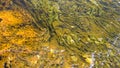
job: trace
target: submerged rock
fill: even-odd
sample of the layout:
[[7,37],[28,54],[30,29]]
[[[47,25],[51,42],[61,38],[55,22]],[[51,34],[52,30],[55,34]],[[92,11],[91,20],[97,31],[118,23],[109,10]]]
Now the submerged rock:
[[[119,13],[115,10],[119,10],[118,1],[96,0],[83,0],[85,1],[79,0],[7,0],[11,2],[7,2],[6,6],[11,7],[11,9],[6,9],[4,6],[0,12],[0,55],[5,56],[1,58],[0,63],[0,68],[5,67],[20,68],[75,68],[102,68],[100,67],[107,68],[115,68],[115,67],[119,68],[120,66],[120,50],[119,46],[120,44],[119,34],[120,32],[120,25],[119,20],[116,20],[116,18],[119,18]],[[2,2],[6,2],[4,0],[0,1],[0,9],[2,4]]]

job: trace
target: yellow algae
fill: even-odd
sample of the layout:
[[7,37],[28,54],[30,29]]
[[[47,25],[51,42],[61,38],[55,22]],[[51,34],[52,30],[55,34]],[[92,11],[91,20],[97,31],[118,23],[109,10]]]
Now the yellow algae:
[[[0,11],[0,17],[2,20],[2,22],[1,23],[5,25],[13,25],[24,22],[22,21],[22,17],[24,16],[21,15],[19,11],[15,11],[9,10],[8,11],[2,10],[4,11]],[[15,15],[16,15],[16,16],[15,17]],[[18,16],[20,17],[17,17]]]
[[[3,59],[0,59],[0,68],[4,67],[5,63],[9,64],[8,65],[12,62],[9,62],[14,60],[15,59],[11,60],[9,60],[14,57],[14,55],[12,55],[12,52],[17,53],[19,53],[19,55],[24,56],[26,56],[22,54],[23,53],[27,53],[31,52],[31,51],[33,48],[31,50],[29,46],[23,49],[23,51],[20,50],[20,51],[15,49],[20,48],[21,45],[22,46],[23,46],[26,41],[28,41],[32,43],[34,39],[33,38],[37,36],[36,35],[34,28],[31,26],[23,26],[22,25],[23,29],[20,28],[22,27],[18,25],[29,23],[31,22],[27,22],[30,20],[25,20],[26,18],[29,19],[29,17],[25,16],[24,16],[25,14],[24,12],[19,12],[21,11],[15,10],[2,10],[4,11],[0,11],[0,20],[1,18],[0,25],[0,44],[1,42],[0,47],[0,57]],[[8,59],[4,57],[1,56],[6,56]],[[31,38],[33,39],[25,39],[27,38]],[[20,46],[17,46],[15,45],[20,45]],[[23,62],[22,64],[19,66],[22,66]],[[11,54],[11,57],[10,59],[9,57],[10,57]],[[24,13],[24,14],[23,16],[23,14],[21,13]],[[21,54],[19,52],[21,51]],[[29,45],[31,45],[30,43]]]
[[26,27],[28,28],[18,30],[18,33],[17,31],[16,35],[20,35],[24,37],[36,37],[36,31],[35,33],[34,28],[30,27]]
[[35,65],[39,59],[37,56],[38,55],[34,56],[33,56],[28,59],[31,64],[31,65]]
[[9,44],[1,44],[0,47],[0,54],[2,54],[8,51],[9,51],[9,49],[11,45]]
[[[12,66],[12,68],[17,68],[17,66],[21,68],[33,68],[37,67],[46,68],[57,68],[61,67],[66,68],[89,68],[90,65],[95,64],[93,67],[98,67],[102,64],[101,63],[105,61],[108,66],[111,65],[115,65],[112,63],[110,63],[112,59],[116,59],[112,61],[115,62],[119,62],[117,61],[116,61],[119,57],[116,56],[117,50],[113,49],[111,44],[113,40],[112,41],[108,41],[106,40],[109,35],[114,34],[113,32],[118,30],[119,28],[119,24],[115,22],[115,23],[112,27],[112,24],[108,25],[114,15],[108,13],[106,9],[113,10],[106,7],[107,5],[102,6],[101,2],[94,0],[78,1],[62,0],[64,1],[44,0],[14,0],[12,10],[1,10],[0,13],[0,55],[2,55],[6,56],[6,60],[2,59],[2,65],[0,62],[1,67],[0,68],[2,68],[6,62],[8,66]],[[38,29],[38,27],[42,27],[44,29]],[[91,53],[95,53],[95,55],[91,56]],[[92,58],[96,59],[94,63]],[[109,18],[110,21],[107,21],[107,17]],[[113,29],[113,26],[118,27]],[[110,52],[111,53],[107,54],[109,50]],[[57,8],[54,7],[57,6]],[[112,57],[115,56],[115,58]],[[119,32],[114,32],[117,33]],[[8,51],[10,52],[5,52]],[[109,17],[110,14],[110,18]]]
[[10,31],[4,30],[1,34],[4,36],[11,36],[13,33]]
[[22,45],[25,41],[25,39],[13,39],[9,42],[19,45]]

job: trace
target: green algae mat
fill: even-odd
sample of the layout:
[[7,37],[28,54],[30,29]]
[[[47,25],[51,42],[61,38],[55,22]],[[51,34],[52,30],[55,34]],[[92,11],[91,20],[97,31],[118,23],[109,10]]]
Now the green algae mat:
[[120,0],[0,0],[0,68],[120,68]]

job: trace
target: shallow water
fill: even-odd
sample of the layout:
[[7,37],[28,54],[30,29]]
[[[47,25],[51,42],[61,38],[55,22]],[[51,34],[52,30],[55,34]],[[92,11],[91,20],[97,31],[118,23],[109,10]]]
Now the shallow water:
[[0,68],[119,68],[120,66],[120,20],[119,22],[120,15],[119,10],[120,12],[120,7],[119,0],[28,0],[0,0]]

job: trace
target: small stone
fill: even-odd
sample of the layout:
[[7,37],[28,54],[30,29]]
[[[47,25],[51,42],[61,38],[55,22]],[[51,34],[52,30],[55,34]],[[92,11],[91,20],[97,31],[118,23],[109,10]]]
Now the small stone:
[[97,41],[95,41],[95,44],[99,44],[99,42]]
[[78,64],[72,64],[72,68],[78,68]]
[[71,56],[71,58],[73,61],[77,61],[78,60],[76,56]]
[[94,42],[89,38],[87,38],[88,43],[89,42]]
[[40,57],[38,54],[37,56],[38,60]]
[[75,26],[71,26],[71,28],[75,28]]
[[64,52],[66,50],[61,50],[61,52]]
[[54,49],[50,49],[50,53],[54,53],[56,51]]
[[104,38],[97,38],[99,39],[97,40],[101,42],[103,39]]

